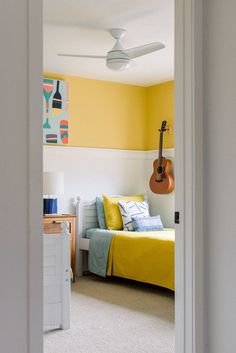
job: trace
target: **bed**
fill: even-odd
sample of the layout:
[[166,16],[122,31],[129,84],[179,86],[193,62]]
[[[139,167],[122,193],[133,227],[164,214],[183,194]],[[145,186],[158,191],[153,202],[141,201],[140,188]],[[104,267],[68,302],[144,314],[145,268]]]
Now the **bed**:
[[97,221],[96,206],[94,201],[90,202],[83,202],[79,199],[77,205],[77,212],[78,226],[77,230],[78,238],[78,257],[77,259],[79,275],[82,275],[85,268],[85,259],[88,254],[88,270],[101,276],[115,276],[152,284],[167,288],[174,291],[174,246],[175,234],[174,229],[165,229],[161,231],[141,232],[109,230],[99,229]]

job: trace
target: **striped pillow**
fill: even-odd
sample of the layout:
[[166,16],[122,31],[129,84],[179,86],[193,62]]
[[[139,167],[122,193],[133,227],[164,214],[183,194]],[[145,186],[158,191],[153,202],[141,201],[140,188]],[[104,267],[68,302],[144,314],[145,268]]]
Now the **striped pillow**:
[[123,226],[123,230],[128,231],[133,231],[133,228],[132,217],[141,217],[141,218],[145,217],[149,217],[149,207],[147,202],[145,201],[131,201],[119,200],[118,204],[122,218]]
[[156,216],[146,218],[132,217],[132,222],[134,230],[138,232],[147,231],[163,230],[164,228],[159,214]]

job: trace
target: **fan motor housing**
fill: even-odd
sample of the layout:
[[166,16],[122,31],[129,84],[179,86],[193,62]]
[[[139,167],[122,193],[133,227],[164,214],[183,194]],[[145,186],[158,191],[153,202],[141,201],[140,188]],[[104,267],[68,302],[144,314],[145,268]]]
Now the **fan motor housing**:
[[108,68],[112,70],[119,71],[126,70],[130,65],[130,59],[127,54],[120,50],[113,50],[107,53],[106,64]]

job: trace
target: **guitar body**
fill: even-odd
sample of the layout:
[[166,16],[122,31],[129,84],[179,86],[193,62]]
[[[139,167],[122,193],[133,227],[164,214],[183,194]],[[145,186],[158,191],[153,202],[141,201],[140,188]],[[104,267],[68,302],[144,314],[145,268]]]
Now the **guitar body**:
[[162,156],[161,165],[160,167],[159,163],[159,159],[156,159],[153,164],[153,173],[150,179],[149,185],[152,192],[158,194],[167,194],[172,192],[174,188],[174,180],[171,170],[172,172],[172,164],[171,160],[163,158]]

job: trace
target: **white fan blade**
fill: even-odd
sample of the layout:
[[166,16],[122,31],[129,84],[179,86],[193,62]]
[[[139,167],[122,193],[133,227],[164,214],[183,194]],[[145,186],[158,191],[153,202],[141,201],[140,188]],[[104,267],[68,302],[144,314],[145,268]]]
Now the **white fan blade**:
[[102,59],[106,59],[106,56],[103,56],[89,55],[69,54],[58,53],[57,55],[59,56],[68,57],[72,57],[85,58],[89,58]]
[[153,42],[155,43],[152,43],[136,47],[124,50],[124,53],[128,55],[130,59],[131,59],[145,55],[161,49],[165,48],[165,45],[161,43],[157,42]]

